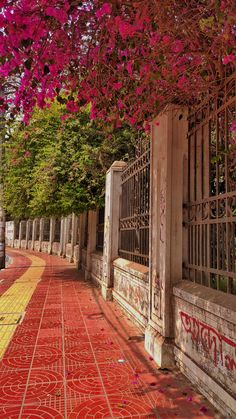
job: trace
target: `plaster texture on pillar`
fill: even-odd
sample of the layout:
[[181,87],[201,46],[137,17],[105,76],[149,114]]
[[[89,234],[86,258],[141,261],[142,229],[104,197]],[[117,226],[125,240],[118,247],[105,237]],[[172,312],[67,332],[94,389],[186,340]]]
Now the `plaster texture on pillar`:
[[34,249],[34,245],[36,234],[36,230],[37,226],[36,225],[38,221],[39,220],[35,219],[33,220],[32,229],[32,234],[31,247],[28,249],[32,250]]
[[26,249],[30,248],[29,247],[29,241],[31,240],[32,236],[32,220],[28,219],[26,223]]
[[174,336],[174,318],[171,304],[173,285],[182,279],[182,234],[184,178],[184,167],[187,157],[187,110],[171,105],[154,120],[152,127],[151,150],[151,190],[150,253],[151,266],[150,271],[149,322],[145,335],[145,347],[161,367],[171,367],[174,363],[172,340]]
[[122,172],[126,166],[126,163],[122,161],[115,161],[107,172],[106,179],[105,213],[104,226],[104,238],[103,261],[103,271],[102,294],[104,298],[108,300],[112,299],[113,277],[113,262],[118,256],[119,232],[120,205],[121,183],[121,176]]
[[48,250],[48,254],[52,254],[52,249],[54,237],[55,231],[55,217],[51,217],[50,220],[50,228],[49,239]]
[[62,217],[61,220],[60,237],[59,251],[58,255],[64,257],[65,257],[65,219],[66,221],[65,217]]
[[92,263],[92,254],[95,252],[96,248],[96,234],[97,216],[97,212],[95,211],[90,210],[88,214],[88,234],[87,249],[86,262],[85,275],[85,279],[89,279],[91,277]]

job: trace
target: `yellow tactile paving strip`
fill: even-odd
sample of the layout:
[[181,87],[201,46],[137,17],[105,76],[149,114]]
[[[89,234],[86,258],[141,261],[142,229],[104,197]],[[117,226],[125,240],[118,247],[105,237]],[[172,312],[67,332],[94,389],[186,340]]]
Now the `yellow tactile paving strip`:
[[[41,258],[21,251],[21,253],[31,261],[31,265],[30,266],[25,273],[20,276],[14,283],[0,298],[0,318],[6,314],[15,313],[15,315],[23,315],[24,312],[39,282],[44,271],[45,265],[45,261]],[[10,324],[8,325],[0,325],[0,359],[2,358],[18,325],[14,325]]]

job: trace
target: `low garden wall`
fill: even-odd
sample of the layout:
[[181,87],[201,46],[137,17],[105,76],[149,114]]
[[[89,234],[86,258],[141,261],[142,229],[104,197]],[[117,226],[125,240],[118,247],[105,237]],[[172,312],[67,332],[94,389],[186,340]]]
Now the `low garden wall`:
[[149,286],[148,277],[149,269],[142,265],[120,258],[118,258],[113,262],[114,274],[114,279],[113,298],[122,306],[124,310],[128,312],[139,325],[143,328],[147,325],[148,319],[148,312]]
[[236,309],[235,296],[216,291],[188,281],[183,281],[174,288],[175,337],[175,359],[182,372],[188,376],[199,388],[213,404],[223,407],[221,410],[226,412],[230,418],[236,417]]

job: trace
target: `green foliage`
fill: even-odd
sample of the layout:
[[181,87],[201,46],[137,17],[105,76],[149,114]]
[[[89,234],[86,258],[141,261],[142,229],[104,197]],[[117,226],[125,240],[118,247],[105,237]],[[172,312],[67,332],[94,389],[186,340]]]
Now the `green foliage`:
[[16,123],[10,129],[11,134],[5,144],[4,189],[4,206],[8,214],[15,218],[57,215],[65,215],[73,212],[77,213],[103,205],[104,201],[105,175],[107,170],[114,160],[128,159],[133,153],[136,134],[128,126],[104,133],[98,122],[90,121],[89,109],[82,110],[72,118],[64,119],[66,112],[65,105],[54,103],[52,107],[43,110],[35,109],[32,119],[26,128],[22,123]]

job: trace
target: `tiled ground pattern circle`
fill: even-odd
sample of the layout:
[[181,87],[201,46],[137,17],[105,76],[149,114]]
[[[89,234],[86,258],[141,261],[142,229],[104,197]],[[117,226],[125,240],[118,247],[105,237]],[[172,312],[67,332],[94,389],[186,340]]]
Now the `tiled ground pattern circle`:
[[[212,418],[216,416],[213,409],[177,371],[172,373],[158,371],[155,365],[144,351],[142,341],[129,339],[129,336],[140,336],[140,331],[128,320],[114,303],[104,302],[97,289],[85,281],[80,273],[66,261],[53,256],[39,254],[46,263],[43,275],[27,307],[23,321],[18,327],[0,363],[0,419],[69,419],[166,418]],[[4,278],[11,284],[25,273],[31,261],[19,251],[15,251],[10,253],[14,261],[10,269],[4,270]]]

